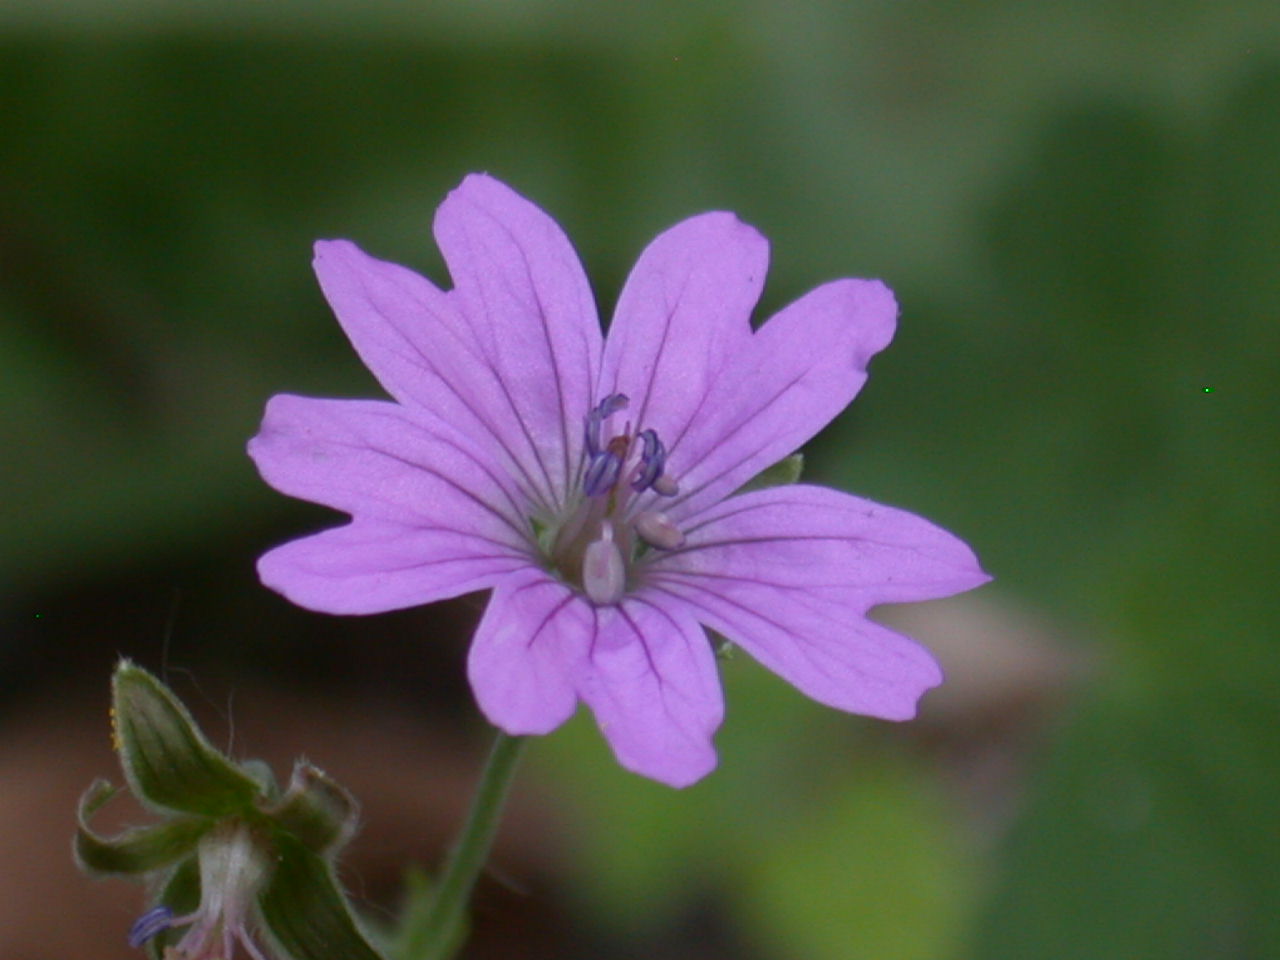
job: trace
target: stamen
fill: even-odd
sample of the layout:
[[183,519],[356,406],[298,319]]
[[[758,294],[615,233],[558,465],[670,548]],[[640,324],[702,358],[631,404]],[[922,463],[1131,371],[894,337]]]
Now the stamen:
[[665,513],[653,511],[642,511],[634,519],[635,530],[645,542],[656,548],[667,550],[676,549],[684,545],[685,535],[670,520]]
[[128,942],[131,947],[138,948],[157,935],[167,929],[172,925],[173,914],[171,909],[162,905],[153,908],[140,916],[132,925],[128,934]]
[[622,459],[610,449],[593,455],[587,466],[583,479],[583,488],[586,495],[592,497],[601,495],[613,489],[623,465]]
[[651,429],[641,430],[638,437],[643,443],[640,466],[631,485],[634,490],[639,492],[649,488],[661,476],[665,462],[665,448],[655,431]]
[[629,403],[629,399],[625,394],[615,393],[606,397],[586,416],[585,423],[584,440],[586,451],[589,457],[593,457],[601,451],[601,441],[600,432],[603,421],[613,414],[626,408]]
[[654,480],[651,489],[660,495],[670,497],[677,495],[679,491],[679,485],[673,478],[664,473]]
[[589,598],[597,604],[606,605],[616,603],[624,594],[626,570],[620,550],[613,540],[613,523],[604,522],[601,533],[601,539],[594,541],[587,546],[583,559],[583,588]]

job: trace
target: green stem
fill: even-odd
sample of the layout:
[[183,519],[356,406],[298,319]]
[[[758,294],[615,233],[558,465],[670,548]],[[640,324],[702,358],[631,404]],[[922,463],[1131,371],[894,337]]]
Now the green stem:
[[503,805],[526,738],[512,737],[499,731],[491,750],[466,823],[446,863],[430,907],[421,923],[415,924],[402,955],[413,960],[450,960],[461,946],[466,932],[465,914],[472,890],[486,860],[499,824]]

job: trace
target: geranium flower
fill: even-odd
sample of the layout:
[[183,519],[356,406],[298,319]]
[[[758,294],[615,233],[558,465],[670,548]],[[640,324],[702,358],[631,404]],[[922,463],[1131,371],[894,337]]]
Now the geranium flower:
[[867,360],[890,341],[898,312],[892,293],[878,281],[845,279],[822,285],[753,331],[749,321],[766,275],[767,243],[755,230],[722,211],[695,216],[662,233],[643,253],[623,289],[606,338],[580,261],[559,226],[533,204],[489,176],[471,175],[438,209],[433,230],[455,285],[447,292],[403,267],[373,259],[346,240],[317,243],[315,266],[321,286],[351,342],[394,401],[273,397],[250,451],[266,481],[281,492],[350,513],[352,522],[275,548],[260,559],[261,580],[301,606],[330,613],[366,614],[420,605],[478,590],[492,590],[469,651],[468,673],[480,707],[494,724],[512,735],[544,734],[561,725],[584,700],[623,767],[674,786],[692,784],[716,765],[712,738],[724,712],[715,656],[704,627],[717,632],[814,699],[839,709],[895,720],[911,718],[922,693],[942,680],[936,663],[921,646],[864,617],[872,604],[942,598],[986,581],[967,545],[917,516],[823,487],[795,484],[737,493],[752,478],[797,450],[850,402],[865,380]]

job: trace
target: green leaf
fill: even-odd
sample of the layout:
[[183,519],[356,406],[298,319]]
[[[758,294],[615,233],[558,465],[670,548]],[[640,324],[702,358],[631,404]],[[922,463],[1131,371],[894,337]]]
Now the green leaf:
[[800,453],[795,453],[781,460],[767,468],[739,488],[734,494],[739,494],[781,485],[793,484],[799,481],[804,465],[804,455]]
[[335,852],[349,840],[356,827],[359,809],[354,797],[322,771],[307,762],[299,762],[295,766],[289,787],[279,804],[264,811],[280,828],[289,832],[311,850],[321,855]]
[[337,887],[329,864],[294,837],[282,833],[277,836],[277,861],[272,875],[259,897],[259,906],[266,931],[282,955],[297,960],[380,960],[380,955],[362,935],[343,895]]
[[113,711],[116,741],[126,777],[140,800],[158,808],[205,816],[251,815],[260,793],[259,785],[208,743],[181,702],[153,674],[122,660],[113,679]]
[[110,838],[101,837],[88,826],[93,814],[118,793],[118,789],[101,779],[94,782],[82,796],[78,812],[78,828],[75,840],[75,855],[80,866],[91,874],[130,874],[145,873],[170,865],[193,851],[200,838],[211,826],[211,821],[203,818],[175,818],[154,826],[128,829]]

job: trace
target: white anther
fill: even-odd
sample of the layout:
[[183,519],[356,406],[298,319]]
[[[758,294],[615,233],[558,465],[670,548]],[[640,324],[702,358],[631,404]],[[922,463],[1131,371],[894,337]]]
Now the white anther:
[[684,535],[670,520],[664,513],[653,511],[644,511],[635,516],[634,525],[637,533],[649,544],[660,549],[671,550],[683,546],[685,539]]

